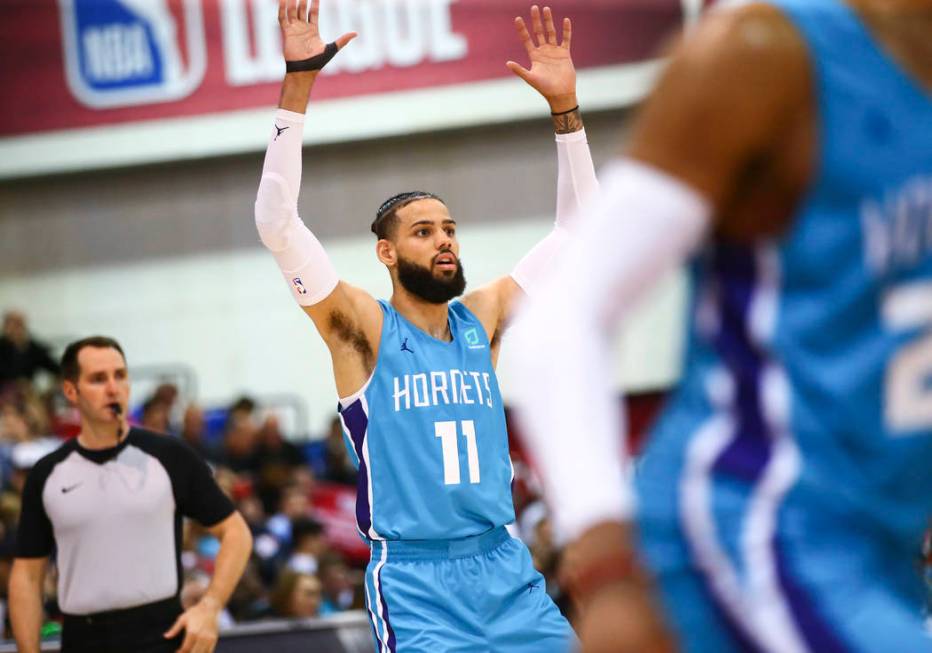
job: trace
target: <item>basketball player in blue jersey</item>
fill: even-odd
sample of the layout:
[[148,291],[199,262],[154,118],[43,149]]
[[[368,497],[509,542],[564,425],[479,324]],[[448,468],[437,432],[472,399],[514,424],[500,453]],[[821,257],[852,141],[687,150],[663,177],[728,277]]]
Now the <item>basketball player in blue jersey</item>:
[[515,519],[510,487],[512,477],[503,407],[494,371],[504,325],[517,299],[528,291],[566,237],[572,215],[585,196],[594,194],[597,184],[576,101],[575,74],[570,53],[571,24],[567,18],[558,37],[549,8],[530,10],[533,40],[523,19],[516,19],[517,32],[531,59],[530,70],[512,61],[506,65],[546,99],[554,116],[559,164],[556,228],[519,263],[514,272],[451,303],[465,288],[454,219],[441,199],[425,191],[394,195],[379,208],[371,229],[377,237],[376,254],[392,275],[393,293],[390,301],[376,301],[368,293],[339,280],[323,248],[297,214],[304,112],[319,69],[356,35],[349,32],[326,46],[317,33],[318,3],[281,1],[279,13],[287,71],[263,170],[256,205],[256,224],[263,243],[271,250],[293,292],[330,349],[348,445],[358,469],[357,521],[360,532],[371,544],[372,557],[366,573],[366,598],[378,651],[561,651],[573,639],[571,628],[544,591],[542,577],[533,569],[527,549],[507,534],[504,526]]
[[[566,570],[566,581],[587,609],[579,632],[586,651],[646,651],[815,653],[932,651],[932,641],[920,628],[921,589],[916,556],[932,505],[932,0],[770,0],[714,11],[679,47],[636,122],[627,153],[603,171],[601,191],[555,273],[531,299],[513,334],[522,366],[523,413],[554,509],[557,532],[574,543],[575,564]],[[624,484],[618,439],[620,421],[611,382],[610,329],[657,278],[691,258],[691,314],[682,379],[655,427],[636,475],[636,497]]]

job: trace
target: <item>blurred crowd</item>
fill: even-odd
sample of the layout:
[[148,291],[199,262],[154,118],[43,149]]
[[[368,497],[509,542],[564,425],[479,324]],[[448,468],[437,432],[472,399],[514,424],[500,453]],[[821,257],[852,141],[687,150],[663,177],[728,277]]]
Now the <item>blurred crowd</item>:
[[[311,618],[364,607],[364,571],[369,551],[355,529],[355,496],[356,474],[348,455],[339,417],[333,416],[326,434],[284,434],[276,411],[244,395],[227,406],[205,408],[181,396],[176,385],[165,381],[136,403],[130,420],[138,426],[184,440],[209,463],[221,488],[229,495],[253,531],[254,549],[246,571],[222,617],[222,627],[260,619]],[[5,637],[10,637],[6,598],[22,489],[29,470],[40,458],[80,431],[79,415],[61,395],[55,353],[30,335],[24,315],[11,311],[4,314],[0,350],[0,600]],[[529,546],[535,566],[546,578],[547,591],[568,616],[573,617],[571,605],[556,580],[562,552],[555,542],[539,486],[519,446],[520,438],[511,437],[515,475],[513,490],[517,520],[510,530]],[[194,522],[185,522],[182,547],[183,585],[180,597],[185,608],[194,604],[207,588],[220,543]],[[46,583],[46,635],[57,634],[60,617],[56,601],[56,580],[53,564]],[[642,433],[655,409],[656,397],[648,410],[629,409],[632,433]],[[923,569],[932,596],[932,534],[925,543]]]

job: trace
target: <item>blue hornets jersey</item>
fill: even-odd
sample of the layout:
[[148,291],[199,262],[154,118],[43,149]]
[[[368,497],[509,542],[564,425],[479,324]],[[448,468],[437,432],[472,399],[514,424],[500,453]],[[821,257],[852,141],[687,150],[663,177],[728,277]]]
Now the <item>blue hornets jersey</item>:
[[[684,379],[657,426],[645,460],[643,482],[648,487],[651,457],[682,468],[681,500],[695,505],[682,513],[688,527],[698,532],[709,525],[694,515],[711,488],[746,487],[747,528],[770,528],[786,505],[810,506],[827,515],[852,517],[860,527],[879,529],[908,547],[917,540],[932,510],[932,94],[895,62],[851,9],[838,0],[772,0],[797,28],[810,49],[818,112],[818,158],[813,181],[785,235],[752,245],[717,242],[706,249],[692,267],[693,307]],[[650,505],[650,492],[641,500]]]
[[515,520],[511,491],[512,470],[503,405],[491,359],[491,347],[481,322],[460,302],[451,303],[448,310],[452,342],[438,341],[408,321],[386,301],[380,301],[384,316],[378,357],[373,375],[362,395],[340,412],[347,443],[358,469],[356,516],[359,531],[370,539],[453,539],[477,535]]

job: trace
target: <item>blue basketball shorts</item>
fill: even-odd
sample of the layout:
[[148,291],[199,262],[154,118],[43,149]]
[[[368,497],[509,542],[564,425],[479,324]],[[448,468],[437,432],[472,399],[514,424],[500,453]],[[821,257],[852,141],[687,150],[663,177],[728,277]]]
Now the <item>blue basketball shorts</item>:
[[372,541],[371,559],[366,572],[366,602],[378,653],[410,652],[439,653],[443,652],[558,653],[569,650],[575,641],[572,629],[546,592],[544,579],[534,568],[527,548],[500,527],[479,536],[455,540],[429,541]]
[[932,638],[923,631],[921,615],[922,587],[909,544],[872,530],[867,521],[813,507],[813,501],[792,490],[775,500],[760,484],[702,474],[661,454],[643,465],[638,474],[639,514],[639,545],[642,558],[657,580],[662,608],[683,653],[736,653],[740,652],[801,653],[932,653]]

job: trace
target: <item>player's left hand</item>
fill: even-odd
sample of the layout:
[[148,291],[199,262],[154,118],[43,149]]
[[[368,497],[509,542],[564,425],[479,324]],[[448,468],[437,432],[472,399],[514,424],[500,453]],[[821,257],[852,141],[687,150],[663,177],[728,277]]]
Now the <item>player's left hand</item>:
[[550,105],[553,112],[568,111],[576,106],[576,74],[570,52],[572,26],[569,18],[563,18],[562,42],[558,42],[551,9],[545,6],[542,13],[538,6],[534,4],[531,8],[531,24],[536,42],[532,38],[523,18],[517,16],[514,21],[518,36],[528,53],[531,65],[529,70],[514,61],[507,61],[506,66],[544,96]]
[[182,629],[186,632],[183,642],[177,653],[213,653],[217,642],[219,627],[218,622],[221,605],[206,597],[180,615],[172,626],[164,635],[167,640],[176,636]]

